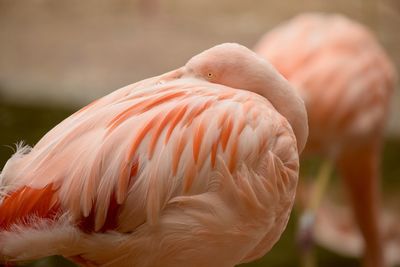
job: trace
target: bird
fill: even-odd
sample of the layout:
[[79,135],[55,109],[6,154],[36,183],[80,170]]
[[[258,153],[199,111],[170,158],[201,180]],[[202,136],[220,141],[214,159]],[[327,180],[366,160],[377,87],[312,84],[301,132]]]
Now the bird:
[[192,57],[184,66],[161,75],[140,81],[117,90],[85,106],[53,128],[33,148],[18,143],[16,153],[7,161],[0,175],[0,260],[7,263],[31,260],[51,255],[60,255],[82,266],[232,266],[259,258],[271,249],[285,229],[294,202],[299,170],[299,156],[305,145],[308,134],[307,114],[303,100],[287,81],[266,61],[247,48],[236,43],[224,43],[210,48]]
[[[389,112],[390,100],[397,80],[394,65],[371,31],[361,24],[340,14],[311,13],[298,15],[267,32],[254,47],[254,51],[271,62],[286,79],[298,90],[306,105],[310,133],[303,157],[311,155],[322,157],[326,160],[322,172],[328,174],[334,167],[341,177],[349,197],[354,215],[364,240],[364,265],[371,267],[384,266],[379,218],[380,210],[380,191],[379,186],[381,153],[385,123]],[[326,180],[322,179],[321,185],[326,184]]]

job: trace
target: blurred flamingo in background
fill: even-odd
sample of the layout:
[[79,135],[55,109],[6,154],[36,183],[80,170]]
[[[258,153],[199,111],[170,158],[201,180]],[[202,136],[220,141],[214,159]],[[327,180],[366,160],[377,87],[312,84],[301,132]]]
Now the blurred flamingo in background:
[[66,119],[49,132],[32,148],[19,146],[17,151],[6,164],[0,176],[0,256],[3,261],[12,262],[59,254],[85,266],[107,265],[116,266],[231,266],[261,257],[277,242],[286,225],[294,201],[299,169],[299,154],[304,148],[308,133],[307,118],[304,103],[287,81],[267,62],[248,49],[238,44],[223,44],[205,51],[189,60],[185,66],[171,72],[124,87],[90,104]]
[[[389,59],[370,31],[361,25],[340,15],[306,14],[299,16],[267,33],[255,47],[255,51],[268,60],[298,89],[304,100],[307,108],[310,130],[310,136],[305,150],[307,154],[322,155],[335,165],[343,179],[349,194],[355,217],[364,238],[364,260],[366,266],[384,266],[379,216],[380,198],[379,180],[380,172],[379,167],[381,156],[382,139],[388,111],[389,102],[395,83],[395,70]],[[325,184],[332,165],[328,163],[323,165],[321,185]],[[311,205],[316,206],[318,195]]]

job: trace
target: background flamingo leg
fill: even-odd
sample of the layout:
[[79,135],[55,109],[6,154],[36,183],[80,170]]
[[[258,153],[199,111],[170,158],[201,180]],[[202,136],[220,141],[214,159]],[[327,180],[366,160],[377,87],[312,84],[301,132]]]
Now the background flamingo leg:
[[380,176],[379,178],[380,152],[381,146],[379,142],[370,142],[367,146],[356,149],[346,150],[342,153],[338,159],[338,168],[341,175],[347,188],[354,213],[355,219],[359,226],[365,242],[364,253],[364,266],[371,267],[380,267],[384,266],[383,251],[382,241],[379,224],[380,194]]

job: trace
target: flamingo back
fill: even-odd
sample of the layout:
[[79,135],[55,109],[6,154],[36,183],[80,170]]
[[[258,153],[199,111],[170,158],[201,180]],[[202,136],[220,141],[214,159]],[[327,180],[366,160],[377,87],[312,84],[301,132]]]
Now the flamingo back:
[[[171,257],[172,253],[186,255],[186,259],[201,262],[221,247],[237,250],[237,255],[232,256],[231,250],[216,255],[225,266],[255,259],[265,254],[279,238],[286,225],[294,199],[299,167],[296,139],[288,122],[265,98],[253,93],[190,78],[175,79],[172,73],[124,87],[76,112],[45,135],[33,149],[22,148],[11,158],[1,173],[2,188],[8,191],[0,206],[0,240],[4,241],[0,247],[0,253],[14,259],[36,257],[26,252],[19,254],[25,247],[16,241],[23,237],[38,244],[38,250],[70,257],[76,261],[101,263],[114,262],[115,266],[129,266],[134,262],[154,260],[141,266],[177,266],[183,258]],[[57,228],[51,236],[36,233],[50,229],[58,222],[69,227],[61,233]],[[157,253],[151,250],[161,237],[171,243]],[[111,236],[118,240],[120,245],[114,248]],[[159,235],[154,235],[154,227],[159,225]],[[14,245],[20,249],[6,250]],[[108,253],[103,252],[106,246],[110,247]],[[210,246],[204,245],[206,239]],[[170,265],[166,259],[173,261]]]

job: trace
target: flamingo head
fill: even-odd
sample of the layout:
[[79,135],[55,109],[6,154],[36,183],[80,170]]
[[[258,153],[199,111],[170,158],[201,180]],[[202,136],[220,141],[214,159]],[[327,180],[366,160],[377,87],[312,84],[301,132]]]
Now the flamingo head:
[[269,100],[278,112],[280,112],[290,123],[297,138],[299,152],[303,151],[308,135],[308,129],[307,116],[303,100],[285,78],[268,62],[249,49],[241,45],[234,43],[225,43],[213,47],[191,58],[183,68],[184,73],[182,77],[190,77],[205,80],[212,83],[221,84],[232,88],[245,90],[253,92],[263,96]]

